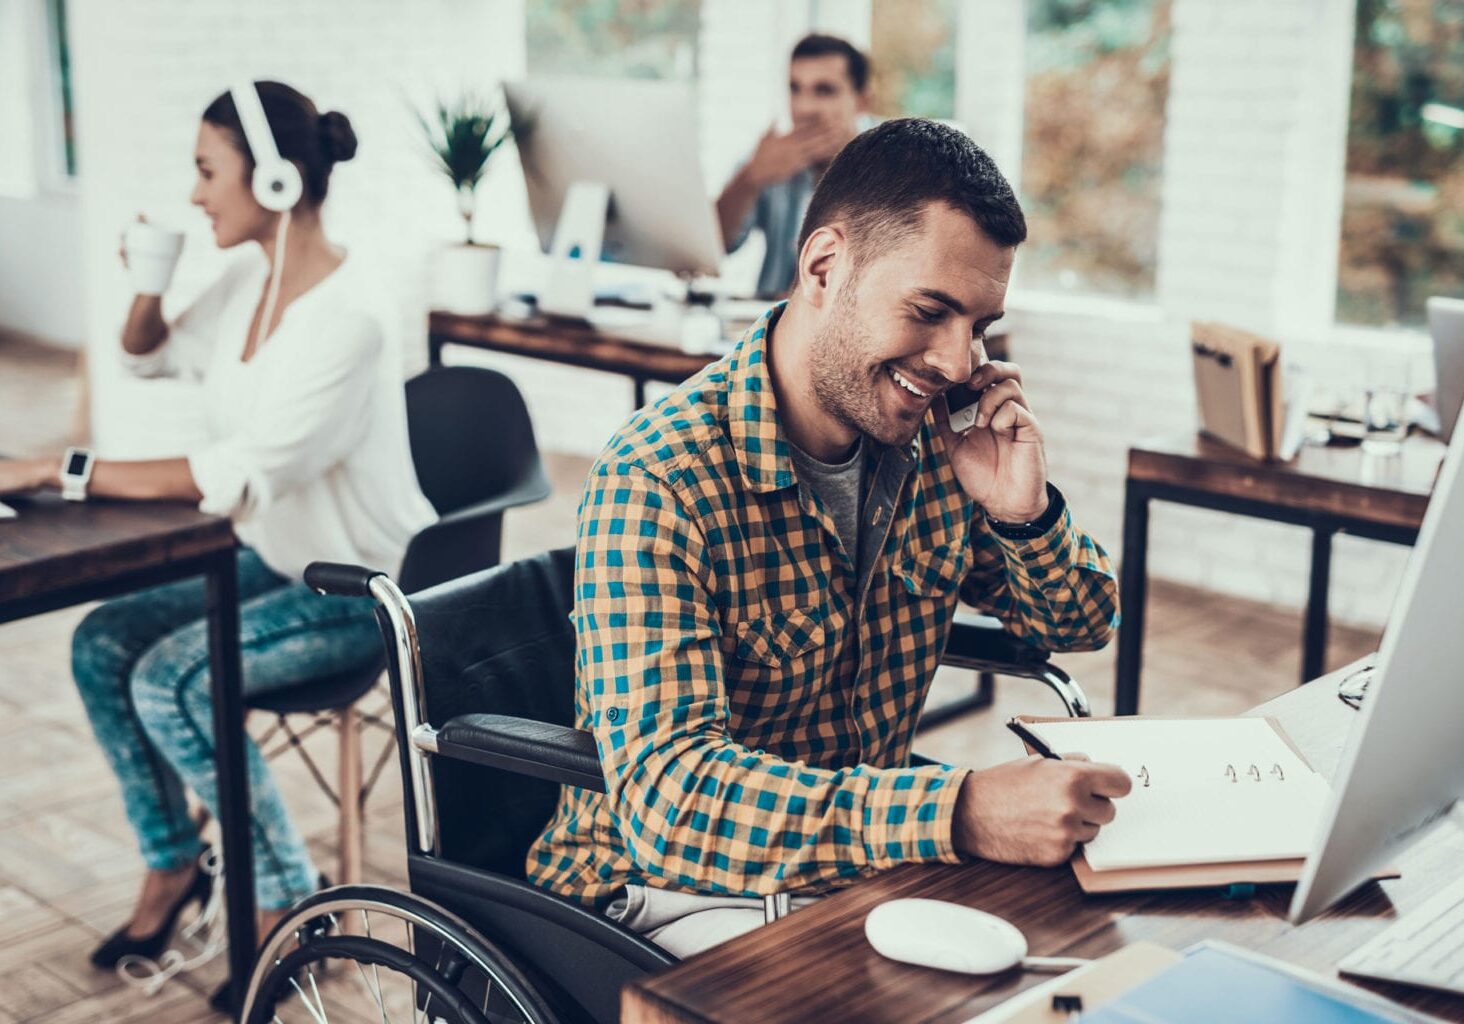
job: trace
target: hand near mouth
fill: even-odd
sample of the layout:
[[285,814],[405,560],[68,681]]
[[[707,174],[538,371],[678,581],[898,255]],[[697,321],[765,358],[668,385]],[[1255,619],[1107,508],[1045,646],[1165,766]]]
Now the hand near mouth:
[[976,390],[985,389],[978,405],[975,427],[958,436],[951,428],[944,394],[935,403],[937,428],[945,444],[958,479],[968,496],[983,507],[992,518],[1006,523],[1025,523],[1038,519],[1047,507],[1045,452],[1040,428],[1031,411],[1022,387],[1020,368],[1013,363],[996,361],[981,365],[971,377],[968,386]]

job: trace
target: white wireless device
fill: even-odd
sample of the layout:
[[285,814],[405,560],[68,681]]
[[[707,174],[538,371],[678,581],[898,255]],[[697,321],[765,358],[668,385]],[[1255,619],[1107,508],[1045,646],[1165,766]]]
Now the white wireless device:
[[264,311],[256,331],[254,346],[256,351],[268,333],[278,299],[285,257],[285,246],[292,209],[303,195],[303,182],[297,167],[280,155],[254,81],[247,81],[231,89],[231,95],[255,166],[251,179],[251,188],[256,201],[265,209],[281,214],[276,236],[275,256],[266,295]]

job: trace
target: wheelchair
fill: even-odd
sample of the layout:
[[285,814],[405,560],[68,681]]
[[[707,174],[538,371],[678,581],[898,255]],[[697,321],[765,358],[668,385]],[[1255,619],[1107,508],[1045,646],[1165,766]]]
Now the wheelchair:
[[[269,934],[249,981],[242,1020],[249,1024],[291,1021],[422,1020],[460,1024],[604,1024],[618,1020],[620,991],[625,983],[678,962],[669,953],[599,913],[526,882],[525,855],[557,807],[561,784],[605,791],[593,735],[574,728],[573,548],[563,548],[463,577],[406,597],[387,575],[364,568],[316,562],[306,570],[305,581],[321,593],[374,596],[385,643],[404,793],[409,892],[359,884],[323,890],[302,902]],[[1003,632],[997,619],[959,614],[951,630],[944,663],[1039,680],[1054,690],[1073,717],[1090,713],[1081,688],[1038,650]],[[788,896],[764,899],[769,922],[788,913]]]

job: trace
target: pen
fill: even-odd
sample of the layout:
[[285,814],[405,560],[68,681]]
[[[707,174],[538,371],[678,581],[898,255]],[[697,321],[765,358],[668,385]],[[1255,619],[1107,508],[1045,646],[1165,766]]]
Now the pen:
[[1023,723],[1015,718],[1011,718],[1007,723],[1007,727],[1012,731],[1044,758],[1062,760],[1060,756],[1055,752]]

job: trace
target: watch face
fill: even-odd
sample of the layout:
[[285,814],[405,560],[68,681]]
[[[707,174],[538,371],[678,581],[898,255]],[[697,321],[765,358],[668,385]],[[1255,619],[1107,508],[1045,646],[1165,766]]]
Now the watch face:
[[80,451],[75,451],[70,454],[64,470],[64,475],[71,476],[79,476],[84,473],[88,460],[88,454]]

